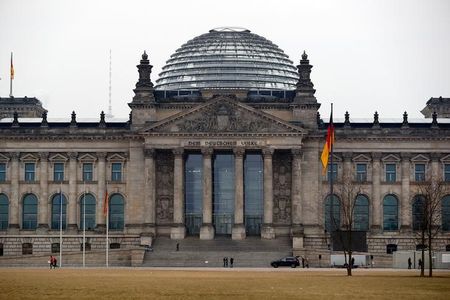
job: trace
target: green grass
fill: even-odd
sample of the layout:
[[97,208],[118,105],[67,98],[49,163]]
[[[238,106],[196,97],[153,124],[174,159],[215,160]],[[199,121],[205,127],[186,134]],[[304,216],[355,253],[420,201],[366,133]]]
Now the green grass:
[[344,270],[320,271],[298,269],[294,270],[279,269],[263,271],[259,270],[251,271],[235,269],[228,269],[221,271],[156,270],[148,269],[115,269],[59,269],[55,270],[41,269],[0,269],[0,299],[96,299],[100,298],[117,299],[273,299],[428,299],[433,300],[450,299],[450,272],[437,272],[434,278],[420,278],[417,271],[404,272],[394,271],[354,270],[354,276],[347,277]]

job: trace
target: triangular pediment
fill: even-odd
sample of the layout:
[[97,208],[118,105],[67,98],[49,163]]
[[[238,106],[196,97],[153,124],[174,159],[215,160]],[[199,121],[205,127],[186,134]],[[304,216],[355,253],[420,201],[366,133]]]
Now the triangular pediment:
[[384,162],[400,162],[401,160],[397,155],[391,154],[389,154],[385,156],[382,158],[383,163]]
[[25,154],[19,159],[22,161],[38,161],[39,159],[38,157],[32,154],[28,153],[29,154]]
[[109,156],[108,156],[107,160],[109,161],[116,162],[114,161],[121,162],[122,162],[126,160],[126,155],[121,153],[119,154],[120,153],[115,153],[113,154]]
[[371,160],[372,159],[368,156],[364,154],[358,154],[360,155],[356,155],[352,160],[355,162],[370,162]]
[[5,155],[0,153],[0,162],[8,162],[10,160],[8,156]]
[[68,160],[69,159],[65,156],[62,156],[64,155],[57,153],[59,154],[56,154],[52,156],[51,156],[49,160],[52,161],[60,161],[64,162]]
[[97,158],[94,156],[88,153],[86,154],[84,154],[79,157],[78,160],[82,162],[91,162],[96,161]]
[[429,158],[421,154],[415,156],[410,160],[413,162],[428,162],[429,160]]
[[218,97],[205,103],[155,123],[145,128],[140,132],[145,133],[186,134],[208,133],[219,134],[257,134],[303,134],[305,130],[278,118],[249,106],[229,97]]

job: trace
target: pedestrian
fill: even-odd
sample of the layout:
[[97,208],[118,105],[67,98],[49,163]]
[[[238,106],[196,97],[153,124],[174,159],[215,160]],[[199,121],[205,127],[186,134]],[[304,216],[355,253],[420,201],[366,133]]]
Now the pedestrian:
[[226,265],[226,257],[224,257],[223,260],[223,266],[225,269]]
[[309,263],[307,258],[305,258],[305,262],[306,268],[309,268]]
[[48,259],[48,263],[51,270],[52,268],[53,260],[53,256],[50,256],[49,261]]
[[228,267],[228,257],[225,257],[225,267]]
[[351,268],[355,267],[354,266],[355,261],[354,257],[352,257],[351,262]]
[[412,265],[412,262],[410,256],[408,259],[408,269],[411,269]]
[[420,258],[418,261],[418,266],[420,270],[422,267],[422,261]]
[[230,268],[233,268],[234,259],[232,256],[230,259]]
[[179,242],[177,242],[176,245],[176,251],[179,251]]
[[53,257],[53,263],[52,263],[54,270],[57,266],[57,261],[56,257]]
[[302,256],[302,268],[305,268],[305,260]]

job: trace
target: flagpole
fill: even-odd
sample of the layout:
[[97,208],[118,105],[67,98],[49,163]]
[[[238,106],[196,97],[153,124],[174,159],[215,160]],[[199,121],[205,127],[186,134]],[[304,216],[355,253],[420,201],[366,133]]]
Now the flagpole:
[[13,97],[12,88],[12,81],[14,76],[13,61],[13,52],[11,52],[11,57],[10,74],[10,92],[9,96],[12,97]]
[[108,196],[108,190],[107,181],[106,184],[106,192],[105,197],[106,201],[105,201],[104,205],[106,205],[106,209],[105,207],[107,213],[106,216],[106,266],[108,269],[109,265],[109,202],[107,198]]
[[85,208],[85,202],[86,190],[85,181],[83,181],[84,188],[83,199],[83,269],[85,266],[85,245],[86,241],[85,232],[85,213],[86,213]]
[[62,222],[63,218],[62,217],[63,213],[62,204],[62,184],[61,182],[60,191],[60,244],[59,263],[60,261],[59,266],[62,267]]
[[[335,141],[331,142],[330,153],[331,151],[330,162],[330,181],[329,179],[330,185],[331,207],[331,213],[330,218],[333,218],[334,221],[333,210],[334,201],[333,180],[333,151],[334,147],[333,146],[334,142]],[[331,103],[331,116],[330,120],[331,124],[328,125],[330,126],[334,126],[333,123],[332,117],[333,111],[333,103]],[[332,227],[332,229],[335,229],[335,222],[333,222]],[[334,127],[333,129],[333,140],[334,138]]]

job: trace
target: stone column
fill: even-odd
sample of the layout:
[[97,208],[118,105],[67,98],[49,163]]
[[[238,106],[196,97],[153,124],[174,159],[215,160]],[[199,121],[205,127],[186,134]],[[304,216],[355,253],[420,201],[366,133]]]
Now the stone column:
[[77,199],[77,159],[78,153],[72,151],[69,155],[69,189],[68,206],[66,206],[68,218],[68,229],[72,231],[78,230],[77,229]]
[[[100,231],[104,231],[106,228],[106,217],[103,212],[104,210],[104,200],[106,189],[106,159],[107,153],[103,152],[100,152],[96,154],[98,159],[97,170],[97,194],[98,196],[96,208],[96,219],[97,229]],[[109,194],[112,191],[108,191]]]
[[352,175],[352,161],[351,161],[353,154],[352,152],[344,152],[343,155],[344,162],[343,167],[343,176],[342,180],[345,181],[350,182],[353,180]]
[[209,240],[214,238],[214,228],[212,225],[212,162],[212,158],[213,148],[202,148],[203,160],[203,218],[202,225],[200,231],[200,239]]
[[374,152],[372,155],[372,198],[371,205],[372,219],[372,223],[371,230],[375,232],[380,232],[382,229],[382,212],[381,214],[382,206],[382,202],[380,189],[381,177],[381,153]]
[[408,232],[412,230],[411,222],[412,224],[412,208],[410,196],[410,163],[411,153],[401,153],[401,159],[402,157],[401,166],[401,196],[399,208],[400,210],[400,219],[400,225],[401,223],[400,230]]
[[38,211],[39,215],[38,222],[38,230],[45,231],[49,229],[48,222],[48,166],[48,162],[49,152],[40,152],[40,172],[41,170],[40,179],[40,188],[39,207]]
[[11,155],[11,191],[10,208],[9,227],[9,231],[13,233],[18,232],[19,226],[19,203],[20,203],[19,199],[20,195],[19,188],[19,160],[20,152],[12,152]]
[[303,239],[304,235],[303,221],[302,218],[303,214],[302,207],[302,183],[301,170],[302,156],[303,154],[301,149],[292,149],[292,186],[291,190],[292,208],[292,224],[291,233],[293,241],[293,249],[303,249],[304,247]]
[[272,157],[274,150],[270,148],[263,149],[264,163],[264,223],[262,227],[261,233],[261,237],[265,239],[275,239],[275,232],[273,226],[273,174]]
[[145,229],[150,232],[155,233],[155,222],[156,218],[155,201],[156,197],[155,192],[155,159],[154,161],[155,149],[144,149],[145,163],[145,175],[145,190],[144,215]]
[[245,152],[245,149],[241,148],[234,148],[233,151],[235,155],[235,199],[234,223],[232,231],[232,240],[241,240],[246,238],[246,232],[244,222],[244,166],[243,160]]
[[184,222],[184,177],[183,154],[183,148],[178,148],[173,150],[174,156],[174,204],[173,221],[173,225],[171,229],[171,239],[184,239],[186,234],[186,230]]

